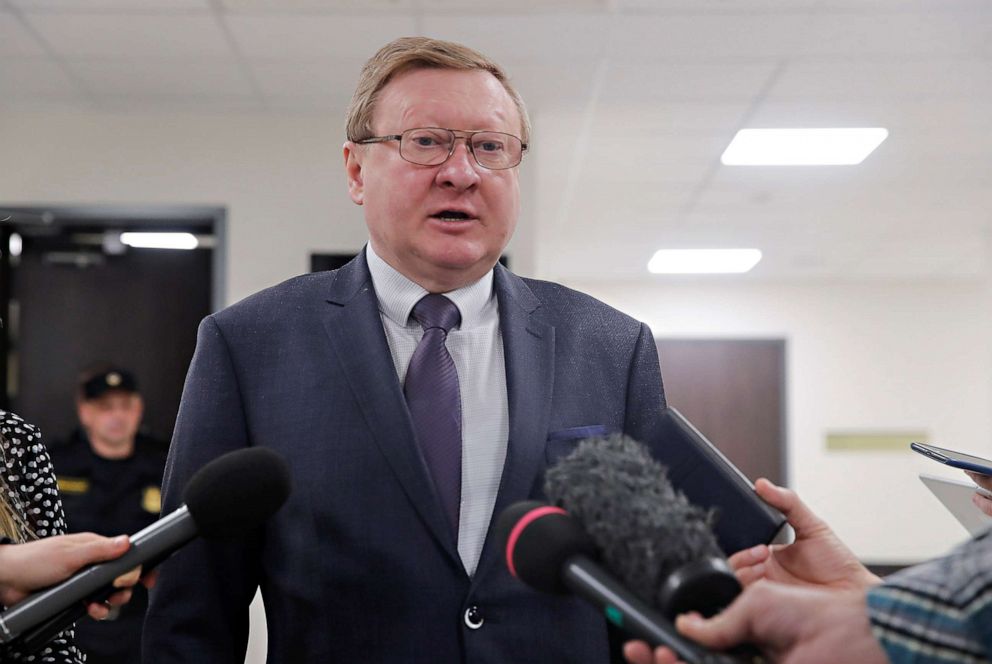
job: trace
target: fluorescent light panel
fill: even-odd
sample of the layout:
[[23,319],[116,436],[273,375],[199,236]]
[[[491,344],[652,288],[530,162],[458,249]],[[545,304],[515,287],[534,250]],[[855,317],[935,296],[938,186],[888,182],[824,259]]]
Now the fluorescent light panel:
[[764,129],[743,129],[739,131],[721,156],[721,162],[726,165],[854,165],[860,163],[883,142],[888,135],[886,128],[768,128]]
[[762,254],[758,249],[745,248],[741,249],[696,249],[658,250],[648,263],[649,272],[659,274],[715,274],[744,273],[749,271],[761,260]]
[[197,239],[192,233],[178,232],[125,232],[120,235],[121,242],[125,245],[136,248],[179,249],[195,249],[199,244]]

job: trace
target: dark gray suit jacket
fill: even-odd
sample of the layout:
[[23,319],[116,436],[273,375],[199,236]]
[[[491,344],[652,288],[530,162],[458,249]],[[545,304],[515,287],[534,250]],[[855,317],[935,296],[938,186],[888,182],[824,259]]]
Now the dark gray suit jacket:
[[[509,576],[490,530],[475,577],[466,576],[416,445],[410,419],[388,349],[364,253],[340,270],[302,276],[261,292],[203,320],[188,376],[165,476],[163,514],[179,506],[184,483],[203,464],[222,453],[247,446],[267,446],[282,454],[290,465],[295,489],[287,503],[259,535],[229,544],[194,542],[165,564],[147,616],[143,649],[145,662],[242,662],[246,646],[249,605],[259,585],[265,601],[271,663],[334,662],[605,664],[608,660],[605,620],[578,599],[539,595]],[[544,470],[592,427],[625,432],[648,443],[662,462],[677,464],[680,452],[660,446],[656,429],[664,399],[656,348],[648,327],[589,297],[553,283],[521,279],[497,264],[495,278],[506,366],[510,424],[507,456],[494,514],[516,501],[538,496]],[[463,616],[473,605],[484,621],[480,629],[469,629]]]

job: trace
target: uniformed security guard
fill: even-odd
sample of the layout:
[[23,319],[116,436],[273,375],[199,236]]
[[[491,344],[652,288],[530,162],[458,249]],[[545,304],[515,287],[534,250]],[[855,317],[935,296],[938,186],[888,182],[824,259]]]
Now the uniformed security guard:
[[[68,439],[52,448],[51,452],[70,532],[93,532],[104,535],[133,534],[157,519],[160,511],[160,490],[165,461],[166,444],[139,432],[144,405],[133,373],[119,367],[104,365],[86,371],[80,376],[76,398],[77,410],[80,426]],[[142,625],[147,605],[147,593],[143,587],[137,586],[130,604],[112,612],[110,618],[100,623],[85,618],[76,624],[77,646],[87,653],[89,664],[133,664],[140,661],[140,642]]]

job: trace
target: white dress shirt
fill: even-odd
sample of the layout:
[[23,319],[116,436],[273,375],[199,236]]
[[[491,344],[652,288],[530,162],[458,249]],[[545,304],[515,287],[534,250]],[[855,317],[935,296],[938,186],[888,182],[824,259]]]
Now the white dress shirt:
[[[468,576],[474,575],[492,515],[505,461],[508,437],[508,404],[503,346],[499,325],[498,303],[493,288],[494,274],[492,270],[475,283],[444,294],[457,305],[462,322],[448,333],[446,344],[457,371],[462,406],[462,485],[458,539],[458,551]],[[409,362],[423,334],[422,326],[410,316],[414,306],[428,291],[401,274],[377,255],[369,243],[366,253],[386,337],[400,384],[404,382]]]

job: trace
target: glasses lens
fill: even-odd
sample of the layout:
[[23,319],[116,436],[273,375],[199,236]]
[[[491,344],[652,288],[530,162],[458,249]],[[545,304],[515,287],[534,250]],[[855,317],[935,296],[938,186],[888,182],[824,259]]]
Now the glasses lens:
[[403,158],[414,163],[424,165],[436,165],[445,161],[449,155],[454,136],[450,131],[434,128],[418,128],[408,130],[403,133],[400,144],[400,153]]
[[492,169],[501,169],[510,168],[520,163],[522,155],[522,145],[520,139],[512,135],[498,132],[482,132],[472,135],[472,148],[475,156],[480,165]]

